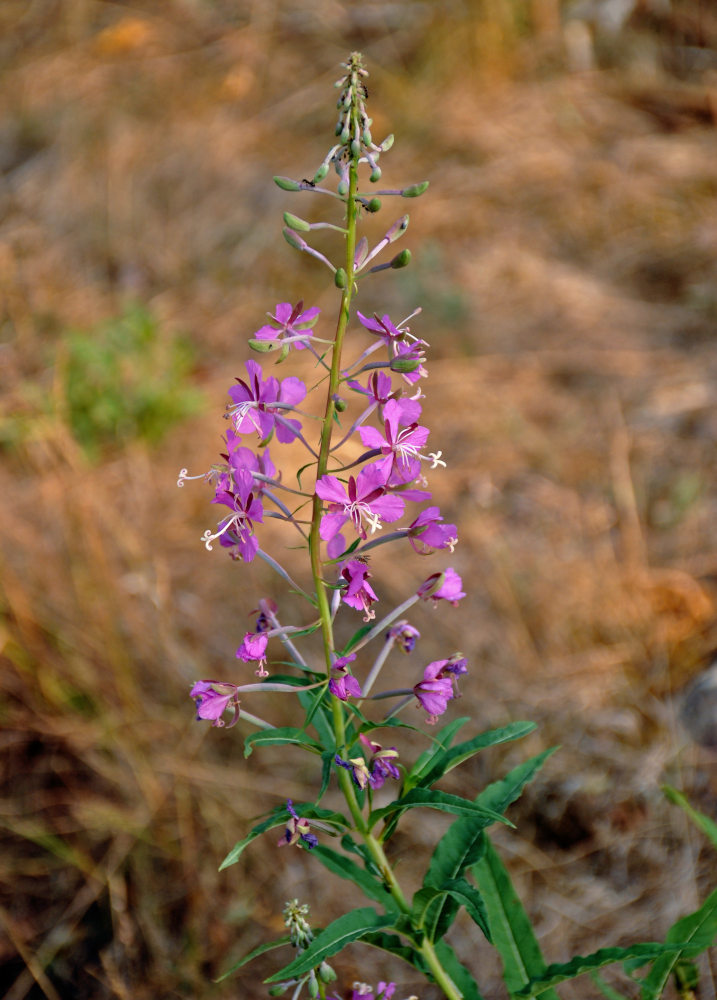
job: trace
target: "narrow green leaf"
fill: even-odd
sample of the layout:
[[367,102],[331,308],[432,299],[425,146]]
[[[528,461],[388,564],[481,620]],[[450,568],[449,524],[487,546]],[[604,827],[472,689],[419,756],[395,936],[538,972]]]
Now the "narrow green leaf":
[[237,842],[220,865],[219,872],[230,866],[238,861],[245,848],[254,840],[268,830],[276,827],[285,825],[287,820],[288,814],[284,805],[275,808],[268,818],[255,826],[250,831],[244,838]]
[[523,789],[533,778],[542,767],[545,762],[558,748],[553,747],[547,749],[512,769],[504,778],[490,784],[477,796],[475,801],[480,805],[503,813],[520,795]]
[[608,1000],[630,1000],[624,994],[620,993],[609,985],[595,970],[591,970],[589,974],[592,981]]
[[[528,917],[515,891],[509,876],[489,838],[484,834],[484,849],[482,857],[471,869],[485,901],[494,944],[500,955],[504,970],[503,977],[509,993],[513,996],[530,980],[540,976],[545,972],[545,963]],[[547,990],[547,1000],[559,1000],[554,990]],[[526,996],[532,997],[533,993],[527,992]]]
[[671,951],[679,951],[679,946],[671,946],[656,942],[646,942],[624,947],[610,947],[601,949],[587,956],[576,956],[568,962],[551,964],[541,976],[532,979],[524,987],[515,993],[517,1000],[539,996],[544,998],[552,986],[613,963],[633,959],[640,959],[643,964]]
[[717,823],[693,807],[682,793],[670,786],[664,785],[661,789],[669,801],[681,807],[698,828],[705,834],[715,848],[717,848]]
[[372,811],[369,817],[369,828],[373,826],[376,822],[386,816],[412,808],[421,807],[426,807],[457,815],[469,815],[483,819],[486,826],[494,822],[499,822],[512,827],[512,823],[503,816],[493,810],[484,808],[471,801],[455,795],[431,789],[415,788],[389,805]]
[[260,945],[252,950],[243,958],[237,962],[228,970],[212,982],[218,983],[223,981],[243,966],[258,956],[292,942],[289,934],[279,939],[266,943]]
[[351,859],[327,846],[320,844],[312,850],[312,856],[318,859],[328,870],[342,878],[349,880],[359,887],[368,898],[372,899],[388,909],[394,908],[392,897],[384,884],[376,879]]
[[264,730],[250,734],[245,740],[244,758],[249,757],[256,746],[292,744],[303,746],[314,754],[321,753],[321,745],[310,739],[303,730],[290,727],[279,727],[272,730]]
[[414,946],[405,944],[397,935],[379,931],[366,932],[361,939],[362,944],[366,944],[397,956],[425,975],[427,968],[421,954]]
[[451,721],[439,731],[434,736],[431,744],[418,758],[405,780],[405,792],[419,784],[421,776],[427,771],[435,757],[449,748],[455,736],[462,726],[470,721],[470,717],[461,717]]
[[322,752],[322,776],[320,789],[316,799],[317,804],[320,802],[328,788],[333,768],[335,753],[335,749]]
[[355,646],[371,631],[373,626],[370,624],[368,625],[364,625],[359,628],[349,640],[340,654],[341,657],[348,655]]
[[264,982],[271,983],[300,976],[319,965],[323,960],[338,952],[348,944],[361,938],[366,934],[392,925],[395,919],[395,914],[381,915],[371,908],[362,908],[343,915],[318,934],[306,950],[299,956]]
[[712,945],[717,935],[717,889],[715,889],[698,910],[680,919],[671,926],[666,936],[665,944],[674,946],[678,949],[657,959],[642,985],[641,1000],[654,1000],[660,996],[673,970],[682,955],[694,956]]
[[460,991],[464,1000],[482,1000],[478,987],[471,973],[459,962],[453,950],[444,940],[435,945],[436,953],[440,960],[443,967]]
[[415,925],[421,928],[430,903],[437,899],[448,896],[459,905],[463,905],[471,918],[482,930],[488,941],[491,940],[486,908],[479,891],[465,879],[460,878],[446,881],[442,886],[430,886],[422,888],[415,894],[412,904],[412,918]]
[[418,783],[422,788],[433,784],[446,773],[485,748],[520,738],[534,730],[536,726],[531,722],[516,722],[503,727],[480,734],[472,739],[459,744],[436,757],[432,765],[422,776]]

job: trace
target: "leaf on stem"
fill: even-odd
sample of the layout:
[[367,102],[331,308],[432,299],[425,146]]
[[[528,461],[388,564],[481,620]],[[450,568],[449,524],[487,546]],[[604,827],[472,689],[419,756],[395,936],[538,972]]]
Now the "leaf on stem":
[[669,977],[682,955],[693,956],[712,946],[717,935],[717,888],[707,898],[700,908],[691,914],[680,919],[671,926],[666,935],[665,945],[671,945],[677,950],[659,957],[642,983],[641,1000],[655,1000],[661,995]]
[[301,976],[317,966],[324,960],[339,951],[351,942],[361,939],[366,934],[393,925],[396,914],[381,915],[371,908],[366,907],[353,911],[340,917],[318,934],[306,950],[299,956],[264,982],[271,983]]
[[323,746],[309,738],[303,730],[291,727],[277,727],[277,728],[253,733],[246,737],[245,742],[244,757],[248,758],[256,746],[293,744],[302,746],[315,754],[321,754]]
[[352,860],[344,855],[324,845],[320,844],[312,850],[312,857],[318,858],[327,869],[340,877],[352,881],[368,897],[388,909],[394,909],[395,905],[389,891],[383,882],[377,880]]
[[417,788],[412,790],[389,805],[372,811],[368,821],[370,829],[379,820],[396,812],[402,812],[408,809],[419,807],[426,807],[458,815],[469,815],[483,821],[485,826],[498,822],[513,827],[512,823],[503,816],[491,809],[486,808],[459,796],[430,789]]
[[262,954],[280,947],[287,944],[291,944],[291,938],[289,934],[279,939],[259,945],[237,962],[228,970],[212,982],[218,983],[223,981],[243,966]]

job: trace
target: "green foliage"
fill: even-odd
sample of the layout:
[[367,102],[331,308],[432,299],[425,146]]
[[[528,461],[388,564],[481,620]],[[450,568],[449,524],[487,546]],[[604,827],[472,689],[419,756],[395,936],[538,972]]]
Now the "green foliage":
[[395,905],[385,884],[379,881],[349,858],[322,844],[320,844],[312,850],[312,858],[317,858],[328,870],[342,878],[350,880],[369,898],[390,909],[395,910]]
[[138,438],[154,445],[178,422],[201,408],[202,397],[199,391],[186,385],[195,360],[194,352],[187,338],[166,334],[150,311],[142,306],[127,306],[123,313],[88,330],[70,332],[62,346],[60,365],[62,401],[71,430],[87,454],[95,460],[106,447],[120,447]]
[[679,806],[709,840],[714,847],[717,848],[717,823],[713,820],[691,806],[687,799],[682,793],[670,786],[666,785],[662,789],[666,798],[671,802]]
[[339,951],[348,944],[363,937],[366,933],[384,928],[392,924],[396,918],[392,915],[380,915],[374,910],[368,907],[353,911],[340,917],[319,933],[307,949],[293,961],[264,981],[270,983],[300,976],[319,965],[322,961]]
[[665,942],[666,946],[672,946],[672,950],[668,951],[657,960],[642,983],[641,1000],[654,1000],[661,996],[670,976],[684,957],[695,956],[713,944],[717,935],[717,888],[707,898],[701,907],[693,913],[678,920],[668,931]]

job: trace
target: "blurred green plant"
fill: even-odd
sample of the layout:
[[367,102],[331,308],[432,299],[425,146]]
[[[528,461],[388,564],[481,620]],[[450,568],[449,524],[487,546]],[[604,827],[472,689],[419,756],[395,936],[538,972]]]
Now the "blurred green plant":
[[120,315],[109,319],[88,330],[71,331],[62,345],[58,363],[60,405],[72,433],[90,459],[96,460],[107,447],[120,447],[138,438],[155,445],[178,422],[201,409],[202,395],[198,389],[187,385],[187,377],[195,363],[195,352],[188,338],[176,334],[168,335],[162,330],[156,317],[143,305],[134,304],[126,307]]

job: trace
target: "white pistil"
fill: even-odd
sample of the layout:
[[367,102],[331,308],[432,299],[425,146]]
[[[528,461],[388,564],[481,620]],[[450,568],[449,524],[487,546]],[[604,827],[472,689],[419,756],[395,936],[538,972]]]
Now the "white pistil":
[[245,519],[245,514],[242,512],[237,512],[229,518],[224,526],[217,532],[213,534],[210,528],[206,530],[201,537],[205,544],[205,548],[209,551],[213,551],[212,542],[223,535],[231,528],[237,525],[240,532],[243,525],[242,523]]
[[431,468],[434,469],[440,466],[446,468],[446,462],[441,459],[442,451],[439,451],[435,453],[429,453],[428,457],[431,461]]
[[183,487],[185,481],[190,480],[202,479],[206,479],[208,474],[204,474],[195,476],[189,476],[187,467],[180,470],[179,476],[177,482],[177,486],[181,488]]
[[452,536],[446,540],[446,545],[449,549],[452,554],[458,542],[458,538],[456,536]]

